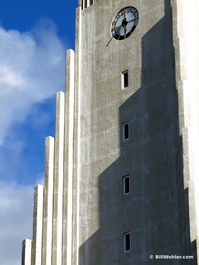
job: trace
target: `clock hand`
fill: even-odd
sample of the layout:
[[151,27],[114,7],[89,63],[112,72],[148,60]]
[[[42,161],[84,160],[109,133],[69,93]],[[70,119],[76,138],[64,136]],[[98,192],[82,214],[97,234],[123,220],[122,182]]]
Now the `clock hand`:
[[114,37],[113,35],[107,44],[106,47],[108,47],[108,46]]
[[[113,35],[107,44],[106,47],[108,46],[114,37],[118,32],[119,30],[122,26],[122,23],[121,25],[117,27],[113,30],[111,31],[115,31],[114,30],[116,31],[115,34],[113,34]],[[118,30],[116,30],[116,29],[117,29]]]
[[122,21],[122,25],[125,31],[125,36],[126,34],[126,27],[128,23],[126,20],[126,18]]
[[136,20],[137,19],[139,18],[137,17],[135,18],[131,19],[133,20],[127,21],[125,22],[129,23]]
[[[117,34],[117,32],[122,25],[121,23],[121,25],[111,30],[112,32],[115,31],[116,31]],[[117,31],[117,29],[118,29],[118,30]]]
[[123,26],[125,31],[124,36],[125,40],[126,38],[126,34],[127,28],[126,30],[126,25]]
[[115,33],[115,35],[116,35],[122,26],[122,24],[115,29],[117,29]]

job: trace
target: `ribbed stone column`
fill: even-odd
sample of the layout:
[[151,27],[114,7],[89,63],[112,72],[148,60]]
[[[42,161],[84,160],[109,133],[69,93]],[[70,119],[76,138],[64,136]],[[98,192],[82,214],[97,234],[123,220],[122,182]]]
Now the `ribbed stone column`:
[[44,189],[43,208],[43,222],[42,243],[42,265],[51,265],[51,261],[52,241],[52,223],[53,201],[53,182],[54,160],[54,138],[52,137],[47,137],[45,141],[45,185]]
[[73,184],[72,180],[73,176],[73,138],[74,116],[74,52],[68,49],[66,59],[67,64],[66,67],[66,84],[65,107],[65,125],[64,156],[64,174],[63,197],[63,239],[62,260],[62,265],[71,265],[72,238],[72,194]]
[[55,129],[54,164],[54,178],[53,201],[53,223],[52,246],[52,265],[61,265],[62,255],[62,221],[63,187],[63,161],[64,139],[64,92],[58,92],[56,98],[56,122]]
[[39,185],[36,185],[34,191],[34,206],[33,225],[33,233],[32,252],[32,256],[31,265],[41,265],[41,259],[42,239],[42,225],[43,205],[43,186]]
[[32,241],[28,239],[26,239],[23,241],[22,250],[22,265],[31,265],[31,255]]

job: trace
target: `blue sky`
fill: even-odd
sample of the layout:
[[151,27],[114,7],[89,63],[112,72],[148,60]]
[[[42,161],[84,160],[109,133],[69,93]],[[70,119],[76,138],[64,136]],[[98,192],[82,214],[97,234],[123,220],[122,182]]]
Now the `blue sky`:
[[50,135],[54,137],[55,115],[55,104],[56,92],[65,89],[65,51],[70,48],[74,49],[75,41],[75,10],[78,4],[78,0],[73,1],[53,0],[8,0],[0,2],[0,265],[16,265],[20,264],[21,254],[21,243],[23,239],[32,237],[32,222],[33,192],[35,184],[43,182],[44,174],[45,138]]

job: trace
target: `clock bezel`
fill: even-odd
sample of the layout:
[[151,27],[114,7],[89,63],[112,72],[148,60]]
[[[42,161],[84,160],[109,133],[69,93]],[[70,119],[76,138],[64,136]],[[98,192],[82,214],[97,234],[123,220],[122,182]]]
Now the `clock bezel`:
[[[112,21],[111,25],[111,29],[110,29],[112,37],[117,40],[123,40],[128,38],[134,31],[138,24],[139,20],[139,13],[137,9],[138,8],[136,8],[132,6],[125,6],[127,7],[123,7],[115,16]],[[127,34],[121,35],[117,34],[117,32],[114,36],[113,30],[114,32],[113,27],[114,23],[116,26],[117,21],[117,20],[116,20],[118,16],[119,16],[118,20],[120,18],[120,15],[119,15],[123,10],[128,9],[130,8],[131,9],[129,10],[134,9],[135,12],[133,13],[136,14],[137,12],[137,15],[135,19],[135,22],[131,29]]]

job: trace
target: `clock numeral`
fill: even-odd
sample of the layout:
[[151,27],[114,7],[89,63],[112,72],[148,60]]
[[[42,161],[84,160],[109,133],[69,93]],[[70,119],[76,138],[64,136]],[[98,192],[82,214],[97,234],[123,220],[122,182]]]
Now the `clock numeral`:
[[134,17],[137,12],[137,10],[134,10],[133,15],[134,13]]
[[135,25],[137,26],[138,22],[138,17],[135,21]]
[[132,6],[129,10],[129,12],[132,12],[132,10],[135,10]]

